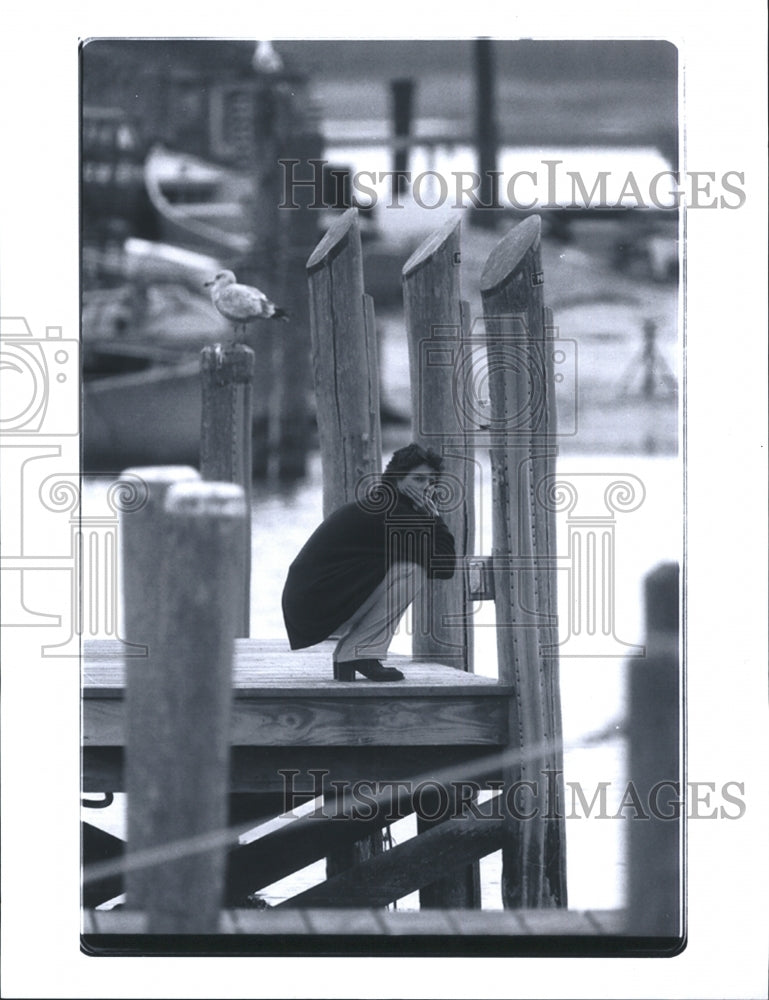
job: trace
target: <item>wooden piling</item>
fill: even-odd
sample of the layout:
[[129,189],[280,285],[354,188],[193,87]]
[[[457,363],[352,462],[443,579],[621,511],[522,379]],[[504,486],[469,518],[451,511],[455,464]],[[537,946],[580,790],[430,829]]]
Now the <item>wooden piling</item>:
[[[362,253],[357,210],[350,208],[330,227],[307,261],[313,369],[316,396],[318,429],[323,475],[323,517],[355,498],[361,482],[381,472],[381,438],[377,346],[373,302],[364,292]],[[382,848],[381,834],[374,834],[365,840],[330,853],[327,862],[328,874],[332,875],[380,852]],[[333,804],[335,793],[329,791],[328,801]]]
[[566,906],[565,835],[563,820],[563,787],[557,645],[556,553],[553,514],[545,508],[538,490],[545,478],[554,473],[556,455],[552,363],[543,298],[539,217],[531,216],[505,236],[490,255],[480,281],[485,320],[491,411],[490,429],[493,490],[493,562],[500,682],[513,685],[517,694],[510,701],[510,744],[523,749],[546,742],[552,749],[539,760],[510,769],[508,782],[533,781],[536,817],[521,822],[509,817],[503,859],[503,900],[506,908]]
[[310,302],[312,351],[318,426],[323,473],[323,516],[356,497],[356,487],[364,477],[381,471],[381,438],[379,401],[377,348],[372,306],[364,294],[362,255],[357,209],[348,209],[329,229],[307,261]]
[[[425,240],[405,263],[402,271],[404,307],[409,348],[412,413],[412,436],[421,446],[434,448],[444,459],[442,482],[445,504],[443,516],[454,537],[459,564],[452,580],[431,580],[414,604],[413,654],[465,670],[472,670],[472,603],[469,574],[464,571],[464,557],[474,553],[474,463],[472,429],[468,420],[468,377],[473,366],[466,366],[469,334],[469,314],[460,296],[460,223],[452,220]],[[423,887],[420,896],[421,908],[480,906],[479,870],[477,862]],[[421,835],[437,825],[420,817],[417,827]]]
[[[126,730],[131,733],[160,731],[159,707],[153,693],[156,675],[164,669],[158,653],[159,644],[161,580],[161,552],[164,536],[162,511],[168,489],[178,483],[200,481],[199,472],[191,467],[134,467],[125,471],[120,481],[128,489],[134,490],[137,479],[146,485],[146,502],[140,506],[126,504],[121,507],[119,527],[121,546],[122,588],[125,636],[137,648],[145,647],[147,655],[126,657]],[[126,757],[126,787],[142,789],[150,782],[154,767],[154,755],[141,749]],[[131,898],[144,899],[144,887],[149,877],[147,870],[139,869],[127,875],[127,890]],[[136,826],[136,816],[128,809],[127,837],[134,850],[140,850],[144,839],[144,829]]]
[[681,903],[682,897],[682,819],[686,800],[681,771],[681,692],[679,662],[679,572],[677,563],[666,563],[656,568],[645,578],[646,624],[646,657],[629,660],[629,774],[642,814],[627,813],[630,823],[629,843],[630,865],[627,933],[640,936],[676,938],[682,933]]
[[443,498],[443,516],[453,536],[460,564],[452,580],[434,580],[415,603],[413,654],[465,670],[472,670],[472,605],[463,557],[474,552],[474,472],[473,439],[466,396],[473,365],[466,365],[470,322],[460,298],[460,223],[452,220],[425,240],[406,262],[402,270],[405,318],[409,345],[413,438],[423,447],[431,447],[443,456]]
[[243,489],[247,507],[241,544],[236,554],[242,585],[237,601],[237,637],[248,637],[250,629],[251,522],[252,468],[252,387],[255,365],[255,352],[240,343],[229,346],[215,345],[205,347],[201,353],[202,416],[201,425],[201,476],[206,481],[234,483]]
[[[166,855],[137,881],[131,871],[127,879],[127,906],[146,911],[149,933],[214,933],[218,928],[224,875],[225,847],[204,848],[183,857],[176,856],[175,843],[221,830],[227,823],[230,709],[232,693],[232,655],[240,588],[237,554],[242,541],[246,511],[243,489],[233,484],[192,482],[176,484],[167,491],[163,511],[156,511],[155,531],[162,540],[158,578],[159,604],[155,612],[157,657],[152,657],[156,668],[147,676],[145,696],[155,706],[148,719],[140,717],[130,701],[136,687],[128,687],[129,713],[135,722],[127,731],[128,782],[129,856],[141,850],[154,848]],[[136,782],[137,771],[144,777],[141,785]]]

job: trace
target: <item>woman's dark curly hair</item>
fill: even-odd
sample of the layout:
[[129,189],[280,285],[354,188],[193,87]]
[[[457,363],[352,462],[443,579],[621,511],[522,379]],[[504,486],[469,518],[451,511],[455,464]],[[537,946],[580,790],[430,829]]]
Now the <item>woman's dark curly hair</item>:
[[439,474],[443,465],[443,459],[439,454],[430,448],[423,448],[415,442],[394,452],[382,475],[382,481],[390,483],[394,485],[397,480],[419,465],[424,463],[434,469]]

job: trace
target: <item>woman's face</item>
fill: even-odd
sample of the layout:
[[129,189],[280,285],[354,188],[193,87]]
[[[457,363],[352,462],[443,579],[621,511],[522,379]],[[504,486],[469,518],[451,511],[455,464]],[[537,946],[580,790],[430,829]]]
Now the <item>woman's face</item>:
[[397,483],[399,491],[412,496],[417,495],[421,498],[431,497],[432,491],[439,479],[439,473],[426,463],[421,463],[409,471],[406,475],[399,477]]

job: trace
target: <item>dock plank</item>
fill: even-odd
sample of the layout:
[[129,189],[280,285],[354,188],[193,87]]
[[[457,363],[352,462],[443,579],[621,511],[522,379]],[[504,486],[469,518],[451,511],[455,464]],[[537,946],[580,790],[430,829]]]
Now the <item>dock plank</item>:
[[[488,697],[504,697],[512,694],[511,689],[490,678],[476,675],[425,660],[402,656],[389,656],[386,662],[403,670],[406,679],[396,685],[362,679],[349,683],[336,681],[332,677],[332,643],[325,643],[308,650],[291,651],[283,641],[240,639],[235,641],[235,652],[233,668],[233,686],[235,699],[260,696],[267,692],[289,692],[294,696],[337,697],[342,689],[346,698],[378,697],[383,690],[407,690],[409,695],[436,697],[481,693]],[[130,668],[131,656],[124,661],[121,642],[113,640],[85,641],[82,675],[83,696],[87,698],[121,696],[125,686],[125,670]]]
[[[387,660],[402,666],[407,679],[396,684],[362,680],[342,684],[331,677],[331,642],[298,653],[290,651],[285,642],[242,639],[235,642],[231,746],[275,747],[330,746],[418,746],[451,745],[495,747],[505,745],[507,738],[506,701],[512,690],[490,679],[428,661],[394,656]],[[83,746],[118,747],[125,746],[125,675],[131,668],[131,657],[125,658],[119,640],[86,641],[82,684],[83,689]]]
[[[431,746],[439,744],[498,747],[504,745],[507,730],[503,704],[496,698],[394,698],[383,692],[378,698],[356,699],[313,699],[308,697],[256,698],[234,701],[230,731],[230,745],[235,746],[273,747],[330,746]],[[126,744],[125,701],[117,698],[91,698],[83,703],[83,746],[120,747]]]
[[[451,937],[498,935],[513,937],[566,936],[589,939],[604,936],[621,936],[625,933],[625,914],[623,910],[603,911],[548,910],[490,911],[455,910],[395,911],[375,911],[357,908],[337,909],[318,908],[306,910],[286,910],[280,909],[223,911],[220,920],[220,933],[259,935],[379,935],[383,936],[432,935]],[[124,910],[87,911],[83,911],[83,929],[85,934],[111,934],[146,933],[145,914]]]

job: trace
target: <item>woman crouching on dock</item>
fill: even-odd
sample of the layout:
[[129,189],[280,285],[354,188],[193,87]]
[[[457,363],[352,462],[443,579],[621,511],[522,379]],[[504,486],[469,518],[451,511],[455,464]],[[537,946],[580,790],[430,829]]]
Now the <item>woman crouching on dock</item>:
[[310,537],[290,566],[282,598],[283,614],[291,649],[302,649],[333,637],[338,641],[332,657],[334,679],[353,682],[356,672],[374,681],[403,681],[403,672],[382,664],[403,614],[428,580],[452,578],[456,566],[454,539],[432,499],[442,468],[442,458],[435,452],[412,443],[394,453],[378,484],[330,514]]

